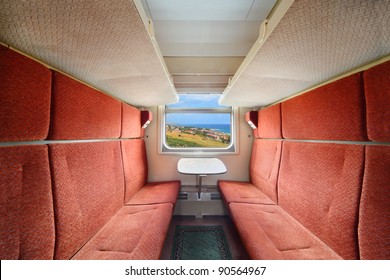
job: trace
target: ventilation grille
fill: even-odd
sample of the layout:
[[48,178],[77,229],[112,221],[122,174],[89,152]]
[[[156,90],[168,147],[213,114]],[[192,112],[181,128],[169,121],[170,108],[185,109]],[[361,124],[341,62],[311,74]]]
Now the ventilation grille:
[[[214,192],[210,193],[210,200],[216,201],[217,200],[221,200],[221,197],[219,192]],[[180,192],[178,196],[178,200],[189,200],[189,196],[188,192]]]
[[178,200],[188,200],[188,193],[184,193],[180,192],[178,196]]
[[211,193],[211,200],[221,200],[221,198],[220,193]]

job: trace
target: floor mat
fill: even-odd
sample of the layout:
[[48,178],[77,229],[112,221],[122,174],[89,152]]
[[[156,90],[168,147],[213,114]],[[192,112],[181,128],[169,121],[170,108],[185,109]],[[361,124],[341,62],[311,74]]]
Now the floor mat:
[[231,259],[231,255],[222,226],[177,226],[175,232],[173,245],[171,255],[171,259],[176,260],[227,260]]

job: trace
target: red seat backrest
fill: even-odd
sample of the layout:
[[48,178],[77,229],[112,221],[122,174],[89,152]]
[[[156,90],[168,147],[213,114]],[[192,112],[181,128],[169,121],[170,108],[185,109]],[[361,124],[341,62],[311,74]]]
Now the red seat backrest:
[[53,181],[54,202],[56,217],[56,244],[55,259],[69,259],[123,206],[124,190],[123,168],[121,162],[120,141],[115,141],[106,142],[59,144],[49,144],[49,151]]
[[121,102],[103,93],[93,89],[75,80],[60,73],[53,71],[53,91],[50,139],[60,140],[114,138],[119,138],[121,133]]
[[51,84],[51,72],[48,68],[37,62],[12,50],[0,45],[0,86],[1,90],[0,99],[0,141],[23,141],[42,140],[46,138],[49,130],[50,114]]
[[0,147],[0,229],[0,260],[13,259],[53,259],[54,253],[55,232],[53,202],[51,179],[49,164],[48,149],[46,145],[28,145],[24,146]]

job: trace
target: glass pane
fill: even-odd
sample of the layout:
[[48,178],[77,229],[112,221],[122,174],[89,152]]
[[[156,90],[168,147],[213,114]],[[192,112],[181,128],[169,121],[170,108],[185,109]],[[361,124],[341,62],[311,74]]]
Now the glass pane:
[[220,95],[218,94],[179,94],[179,102],[174,104],[168,105],[165,107],[170,108],[227,108],[227,106],[223,106],[218,104],[218,99],[219,101]]
[[166,143],[171,148],[225,148],[229,146],[231,141],[231,119],[229,113],[166,113]]

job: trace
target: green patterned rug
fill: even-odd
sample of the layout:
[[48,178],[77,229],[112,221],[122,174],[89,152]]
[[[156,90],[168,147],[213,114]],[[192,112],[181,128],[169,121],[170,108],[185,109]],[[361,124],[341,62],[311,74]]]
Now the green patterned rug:
[[174,239],[174,243],[171,254],[171,259],[176,260],[227,260],[231,259],[231,254],[224,233],[222,226],[177,226],[175,232]]

